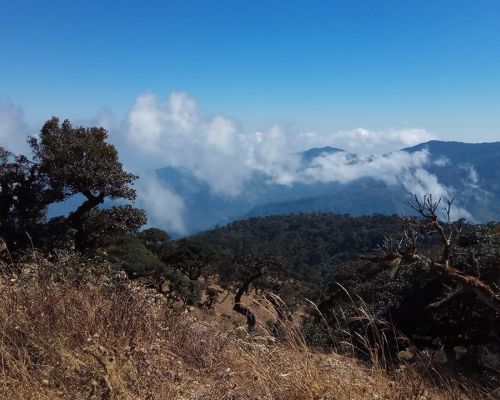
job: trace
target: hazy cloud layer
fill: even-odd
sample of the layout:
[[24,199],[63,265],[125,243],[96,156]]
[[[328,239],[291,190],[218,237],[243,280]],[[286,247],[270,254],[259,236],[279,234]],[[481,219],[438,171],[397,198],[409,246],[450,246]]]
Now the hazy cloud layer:
[[[117,122],[110,110],[102,109],[93,121],[73,121],[77,124],[105,126],[110,132],[110,140],[118,147],[123,165],[142,177],[137,184],[139,205],[147,210],[150,223],[164,226],[173,232],[186,233],[184,218],[185,212],[184,199],[164,186],[155,178],[154,170],[165,166],[182,167],[188,170],[201,181],[208,183],[214,193],[230,196],[244,195],[245,185],[257,172],[265,175],[270,184],[290,185],[294,183],[335,182],[347,183],[362,178],[371,177],[391,185],[403,185],[407,191],[420,195],[431,193],[437,197],[451,198],[455,190],[441,184],[425,167],[431,164],[442,166],[450,164],[448,159],[432,160],[427,150],[411,153],[396,150],[434,139],[434,135],[422,129],[391,130],[383,132],[360,128],[332,133],[298,132],[287,130],[278,125],[256,132],[246,132],[233,120],[221,115],[210,115],[202,112],[194,99],[184,92],[173,92],[163,101],[150,92],[138,95],[124,122]],[[22,110],[11,105],[0,105],[0,144],[16,152],[27,152],[25,123]],[[312,147],[334,146],[348,151],[321,155],[304,167],[299,153]],[[477,185],[477,172],[470,166],[465,166],[471,185]],[[465,210],[455,206],[455,217],[471,217]]]
[[[310,167],[306,168],[302,174],[302,181],[307,182],[315,181],[347,183],[365,177],[370,177],[384,182],[390,185],[401,184],[410,193],[421,197],[427,194],[431,194],[436,198],[450,199],[454,197],[454,189],[440,183],[437,177],[425,169],[431,162],[430,154],[426,149],[415,152],[398,151],[383,155],[370,156],[366,155],[360,155],[354,156],[347,153],[337,153],[321,155],[313,160]],[[463,208],[455,206],[452,211],[452,219],[465,218],[471,219],[471,215]],[[477,181],[477,177],[470,172],[471,181]]]
[[[403,185],[408,192],[420,195],[431,193],[437,197],[452,198],[455,190],[441,184],[435,175],[431,174],[424,168],[432,163],[429,153],[425,150],[412,153],[394,150],[412,146],[437,137],[422,129],[391,130],[386,132],[376,132],[361,128],[327,134],[286,131],[278,125],[256,132],[245,132],[232,120],[221,115],[206,115],[199,110],[196,101],[185,92],[173,92],[166,100],[158,100],[154,93],[149,92],[138,96],[127,117],[125,134],[127,143],[141,159],[159,166],[171,166],[187,168],[199,179],[209,184],[214,193],[232,196],[240,195],[244,190],[245,184],[255,172],[265,173],[270,183],[289,185],[295,182],[338,182],[345,183],[366,177],[371,177],[392,185]],[[351,152],[327,154],[317,157],[305,169],[301,162],[299,152],[311,147],[334,146]],[[154,208],[153,214],[162,216],[163,203],[159,201],[148,205]],[[457,206],[454,210],[454,217],[471,217],[467,211]],[[436,160],[437,165],[445,165],[449,160]],[[156,189],[161,188],[160,183],[156,182]],[[178,220],[172,225],[181,226]]]
[[[418,129],[384,132],[374,132],[364,129],[357,129],[330,134],[322,134],[310,132],[295,132],[285,131],[281,126],[274,126],[266,130],[255,132],[244,132],[231,120],[221,115],[207,116],[199,111],[195,101],[187,93],[174,92],[165,100],[160,102],[152,92],[139,95],[128,115],[126,132],[128,143],[140,152],[155,160],[159,165],[181,166],[187,168],[198,178],[209,183],[214,192],[230,195],[240,194],[246,180],[255,172],[262,172],[269,176],[270,182],[289,184],[300,178],[301,161],[298,152],[314,147],[335,146],[360,154],[379,154],[424,142],[435,137],[424,130]],[[312,174],[310,178],[326,179],[326,172],[331,179],[345,180],[340,164],[348,162],[338,155],[337,165],[329,165],[325,162],[323,173]],[[399,155],[384,160],[385,169],[396,168],[410,160]],[[373,164],[356,171],[355,175],[372,173]],[[360,157],[358,161],[366,165],[367,157]],[[321,161],[317,167],[321,167]]]
[[168,230],[179,234],[183,234],[187,233],[183,220],[185,211],[183,199],[176,194],[164,187],[152,176],[143,176],[140,180],[138,186],[138,196],[137,201],[139,205],[147,211],[148,217],[148,226],[163,226]]
[[1,146],[14,153],[28,153],[28,146],[26,142],[28,131],[24,119],[24,113],[20,108],[10,104],[0,104],[0,146]]
[[426,150],[410,153],[403,151],[394,152],[387,155],[370,156],[370,155],[354,155],[343,152],[322,155],[312,160],[311,166],[305,169],[303,173],[304,180],[309,181],[316,181],[327,182],[334,181],[345,183],[364,177],[371,177],[385,182],[389,184],[395,184],[400,183],[401,177],[408,173],[412,173],[416,168],[420,168],[428,162],[429,158],[429,153]]

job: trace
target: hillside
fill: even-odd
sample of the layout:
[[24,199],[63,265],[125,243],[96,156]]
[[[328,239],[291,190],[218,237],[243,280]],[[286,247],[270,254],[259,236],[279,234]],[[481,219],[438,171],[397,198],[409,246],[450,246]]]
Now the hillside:
[[[435,262],[422,260],[438,260],[441,249],[439,235],[430,234],[428,226],[422,226],[415,245],[409,244],[410,248],[417,249],[420,256],[390,273],[387,261],[377,261],[379,256],[365,257],[374,254],[404,254],[404,250],[384,250],[383,244],[404,243],[406,234],[420,224],[419,220],[408,220],[404,222],[399,218],[379,215],[368,217],[354,217],[319,213],[249,218],[196,235],[192,238],[221,254],[222,260],[218,272],[222,280],[228,273],[223,261],[228,255],[242,250],[255,256],[271,254],[274,259],[281,259],[287,267],[285,273],[269,269],[269,283],[257,281],[254,286],[265,288],[280,296],[289,307],[295,308],[308,303],[304,299],[315,299],[321,314],[310,313],[303,327],[308,343],[325,348],[333,346],[335,341],[322,330],[321,323],[326,319],[337,332],[334,336],[343,334],[346,330],[363,332],[367,328],[357,322],[359,306],[381,321],[391,321],[391,325],[421,349],[436,351],[436,343],[440,344],[443,355],[454,368],[468,373],[479,370],[492,381],[497,381],[492,364],[486,367],[482,354],[489,354],[494,365],[498,365],[498,315],[495,310],[477,301],[477,297],[462,287],[454,291],[444,276],[432,271]],[[500,271],[498,261],[500,238],[498,225],[469,225],[462,225],[453,242],[449,263],[463,274],[472,274],[468,279],[473,282],[472,275],[480,277],[494,287],[500,284]],[[469,356],[452,361],[457,348],[465,348]],[[389,354],[404,345],[398,341],[394,343],[387,342]],[[237,266],[229,258],[228,265]],[[455,229],[452,224],[443,229]]]
[[[453,194],[460,194],[457,198],[458,203],[469,212],[473,222],[487,222],[500,219],[500,185],[497,178],[497,172],[500,168],[500,142],[494,143],[480,143],[476,144],[453,142],[430,141],[410,148],[401,149],[403,151],[413,153],[424,150],[428,151],[431,155],[431,161],[424,167],[428,172],[436,176],[438,181],[450,188]],[[340,190],[328,195],[310,197],[298,200],[266,204],[255,207],[246,215],[251,216],[258,216],[304,212],[324,212],[347,213],[354,215],[369,215],[375,212],[385,214],[405,214],[409,212],[401,205],[407,200],[410,189],[401,185],[389,185],[380,181],[364,178],[348,184]]]
[[[176,399],[180,400],[221,399],[275,399],[279,400],[328,399],[349,400],[384,399],[401,399],[466,400],[484,398],[488,393],[474,388],[467,381],[457,382],[442,374],[438,380],[426,379],[426,357],[404,364],[394,373],[388,373],[376,359],[367,364],[336,352],[313,352],[305,346],[299,333],[291,326],[287,326],[288,337],[278,341],[262,326],[256,335],[248,336],[239,319],[221,312],[225,305],[217,306],[214,312],[195,311],[180,313],[162,296],[133,282],[129,282],[105,265],[97,265],[72,256],[60,256],[56,264],[37,255],[15,267],[24,272],[16,276],[1,274],[0,315],[3,321],[0,333],[0,356],[2,360],[0,375],[0,397],[11,400],[73,400],[104,399],[113,400]],[[267,314],[273,320],[273,312],[268,309]]]
[[349,216],[324,213],[281,215],[262,217],[257,217],[233,222],[225,226],[217,228],[196,235],[192,238],[205,244],[216,251],[222,252],[226,249],[238,249],[242,244],[253,251],[271,251],[277,256],[287,257],[287,262],[294,266],[293,272],[295,276],[308,282],[320,282],[333,273],[337,266],[349,260],[356,259],[359,255],[372,252],[384,239],[389,233],[399,231],[402,226],[401,221],[394,217],[381,215],[353,218]]
[[[146,227],[146,211],[137,208],[136,175],[125,170],[103,127],[77,127],[54,116],[44,124],[38,137],[30,138],[31,158],[0,149],[0,321],[0,397],[10,399],[251,399],[413,399],[484,399],[500,386],[499,316],[500,312],[500,226],[494,223],[482,225],[453,220],[455,209],[464,214],[463,203],[453,203],[432,195],[415,196],[409,206],[417,217],[376,215],[353,217],[347,214],[316,213],[254,217],[177,240],[160,228]],[[409,181],[418,184],[436,177],[421,167],[429,158],[430,151],[400,152],[382,156],[357,155],[326,147],[303,154],[297,177],[317,177],[317,184],[272,184],[262,171],[253,178],[254,191],[247,198],[247,205],[259,198],[301,200],[312,186],[317,190],[313,197],[323,197],[336,190],[334,198],[349,206],[349,193],[356,198],[371,195],[372,205],[387,213],[393,204],[385,192]],[[181,188],[195,185],[193,215],[202,220],[204,203],[223,216],[224,202],[232,202],[232,213],[241,207],[236,198],[212,197],[212,188],[190,178],[189,172],[170,169],[170,180]],[[480,179],[475,166],[459,167],[470,190],[477,190]],[[74,208],[63,216],[51,217],[47,212],[60,204]],[[441,155],[433,164],[444,169],[452,162]],[[330,172],[343,173],[345,181],[331,182]],[[403,168],[396,181],[391,180],[394,167]],[[388,185],[378,192],[372,188],[380,180]],[[363,175],[374,170],[379,179]],[[354,203],[364,214],[363,203]],[[207,214],[206,223],[217,214]]]
[[0,1],[0,199],[0,400],[500,400],[500,0],[472,1],[236,0],[104,1]]

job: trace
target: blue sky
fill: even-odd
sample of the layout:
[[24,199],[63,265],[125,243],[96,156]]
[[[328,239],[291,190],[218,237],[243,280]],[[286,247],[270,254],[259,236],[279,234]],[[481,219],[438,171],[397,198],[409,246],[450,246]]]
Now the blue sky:
[[23,110],[28,126],[37,127],[52,115],[74,119],[91,119],[103,108],[109,109],[121,120],[141,93],[152,90],[161,100],[174,91],[187,91],[206,113],[222,114],[236,120],[247,129],[259,129],[277,123],[303,130],[325,132],[359,128],[375,130],[421,128],[447,140],[482,141],[500,140],[500,1],[380,1],[213,1],[209,0],[133,1],[0,1],[0,103],[13,104]]

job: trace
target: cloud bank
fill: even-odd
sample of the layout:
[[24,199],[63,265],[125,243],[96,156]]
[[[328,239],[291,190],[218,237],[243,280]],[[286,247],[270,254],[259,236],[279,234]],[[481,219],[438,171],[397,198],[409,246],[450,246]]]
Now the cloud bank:
[[[421,143],[436,137],[422,129],[414,129],[384,132],[374,132],[363,128],[329,134],[287,131],[277,125],[266,130],[254,132],[245,132],[232,120],[221,115],[207,116],[200,112],[194,99],[184,92],[173,92],[165,101],[159,101],[153,93],[148,92],[138,96],[128,115],[126,134],[128,142],[134,149],[163,166],[181,166],[190,170],[197,178],[210,184],[214,192],[229,195],[236,195],[240,193],[246,180],[250,178],[254,172],[262,172],[269,177],[270,182],[285,184],[293,183],[301,166],[301,159],[298,153],[313,147],[334,146],[359,154],[380,154]],[[336,172],[325,163],[325,171],[331,178],[343,180],[342,171]],[[406,158],[396,160],[392,157],[385,162],[385,169],[410,161]],[[339,156],[337,165],[348,161]],[[359,158],[358,162],[366,163],[367,158]],[[367,168],[364,173],[371,173],[371,168]],[[323,173],[320,179],[326,179]]]
[[[305,182],[334,182],[347,183],[359,179],[369,177],[383,182],[389,185],[402,185],[410,193],[421,197],[427,194],[432,194],[435,198],[452,199],[455,194],[455,190],[440,183],[435,175],[428,172],[425,167],[431,165],[431,156],[427,149],[411,153],[406,151],[398,151],[383,155],[372,156],[364,155],[354,155],[342,152],[321,155],[313,160],[310,165],[302,173],[301,180]],[[452,210],[452,219],[464,218],[471,219],[470,212],[456,205]],[[475,177],[472,172],[468,172],[472,183],[477,182],[477,172]]]
[[[422,129],[391,130],[382,132],[362,128],[331,133],[299,132],[288,131],[278,125],[256,132],[246,132],[234,121],[222,115],[207,115],[200,111],[195,100],[184,92],[173,92],[164,100],[159,100],[151,91],[138,96],[128,114],[125,131],[126,141],[143,160],[161,166],[183,167],[188,170],[198,179],[209,184],[213,193],[230,196],[237,196],[244,193],[246,183],[257,173],[264,174],[270,184],[290,185],[294,183],[337,182],[346,183],[363,178],[370,177],[391,185],[402,185],[408,192],[420,195],[431,193],[436,197],[452,198],[455,190],[439,182],[436,176],[428,172],[426,167],[432,163],[429,153],[424,150],[411,153],[397,150],[435,139],[434,135]],[[347,151],[320,155],[312,160],[307,166],[303,165],[300,152],[312,147],[334,146]],[[148,205],[159,218],[163,215],[161,210],[169,207],[168,199],[165,203],[159,201]],[[454,218],[471,217],[467,211],[457,206],[454,210]],[[182,228],[182,222],[170,219],[169,224]],[[161,189],[161,184],[150,179],[150,184],[155,185],[153,191]],[[446,165],[448,160],[435,160],[435,165]],[[182,209],[181,198],[176,198],[177,209]]]
[[221,115],[205,116],[199,112],[195,101],[184,92],[174,92],[164,101],[160,101],[151,93],[146,93],[138,97],[128,115],[126,134],[129,145],[158,166],[170,166],[186,168],[202,181],[209,183],[214,193],[232,196],[240,194],[246,181],[256,172],[263,172],[276,182],[287,181],[287,171],[300,167],[300,157],[292,153],[285,133],[278,125],[266,131],[250,133],[243,133],[235,122]]
[[[214,194],[232,197],[244,195],[247,183],[258,174],[270,184],[289,185],[296,183],[336,182],[347,183],[358,179],[370,177],[390,185],[402,185],[408,192],[420,195],[431,193],[437,197],[452,198],[455,190],[444,185],[426,169],[429,165],[446,166],[450,160],[442,159],[432,161],[429,153],[425,150],[411,153],[397,150],[435,139],[434,135],[422,129],[375,131],[362,128],[329,133],[298,132],[275,125],[256,132],[247,132],[234,120],[220,114],[212,115],[200,110],[195,99],[184,92],[172,92],[165,100],[158,99],[153,92],[138,95],[123,122],[117,122],[111,111],[103,108],[93,120],[79,123],[104,126],[110,131],[110,140],[118,147],[124,166],[142,177],[137,184],[139,205],[147,210],[150,223],[163,226],[174,232],[187,233],[184,221],[186,210],[184,199],[156,179],[154,169],[170,166],[186,169],[198,179],[208,184]],[[11,105],[0,105],[0,144],[12,151],[27,152],[25,123],[22,110]],[[305,165],[300,153],[311,148],[332,146],[347,150],[343,152],[321,154]],[[471,184],[476,184],[478,179],[473,169],[467,166]],[[455,217],[470,217],[466,210],[455,207]]]

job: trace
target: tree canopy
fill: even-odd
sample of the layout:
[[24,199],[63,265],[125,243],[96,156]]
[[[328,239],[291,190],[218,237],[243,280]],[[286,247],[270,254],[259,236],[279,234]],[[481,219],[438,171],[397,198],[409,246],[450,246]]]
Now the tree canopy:
[[[0,235],[14,250],[26,244],[28,233],[33,241],[38,244],[48,240],[47,235],[60,244],[61,235],[70,238],[77,250],[84,251],[91,247],[96,246],[110,235],[125,231],[135,231],[147,221],[144,212],[129,205],[117,205],[111,208],[98,208],[107,200],[122,200],[133,201],[136,196],[133,186],[136,176],[124,170],[115,147],[107,141],[107,131],[101,127],[74,127],[67,119],[61,124],[58,118],[53,117],[44,124],[38,137],[29,137],[28,142],[32,150],[32,160],[24,155],[14,155],[0,147],[0,196],[1,200],[0,213],[1,218]],[[48,205],[64,201],[77,194],[83,198],[83,202],[66,217],[47,221]]]

